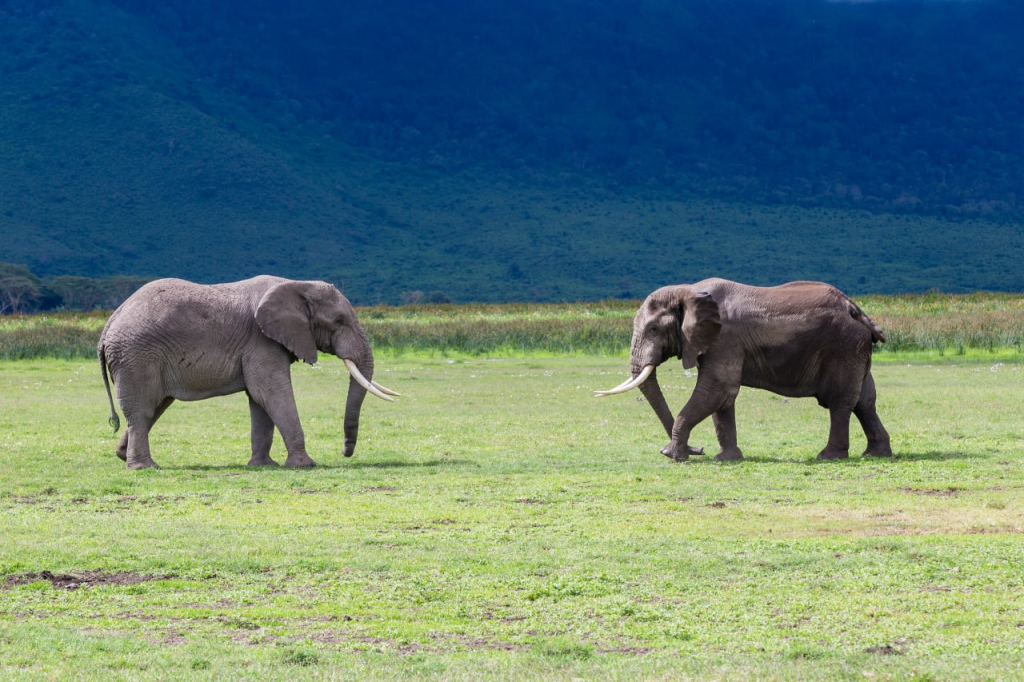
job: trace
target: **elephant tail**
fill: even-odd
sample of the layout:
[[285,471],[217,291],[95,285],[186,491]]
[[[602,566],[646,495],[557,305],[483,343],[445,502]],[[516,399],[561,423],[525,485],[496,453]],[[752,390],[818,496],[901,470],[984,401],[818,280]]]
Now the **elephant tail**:
[[104,383],[108,397],[111,413],[108,423],[112,426],[115,435],[120,427],[120,420],[115,408],[112,396],[108,375],[108,371],[105,353],[105,347],[101,344],[98,351],[101,368],[101,372],[103,377]]
[[852,318],[858,321],[870,330],[873,343],[885,343],[886,339],[885,335],[879,326],[874,323],[852,300],[847,297],[847,304],[849,312]]

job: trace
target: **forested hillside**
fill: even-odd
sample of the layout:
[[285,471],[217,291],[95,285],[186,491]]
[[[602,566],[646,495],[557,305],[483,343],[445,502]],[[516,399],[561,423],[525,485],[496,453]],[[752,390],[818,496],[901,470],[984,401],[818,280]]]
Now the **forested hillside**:
[[1024,289],[1021,191],[1024,187],[1024,44],[1024,7],[1011,0],[847,2],[816,0],[613,0],[565,3],[383,0],[374,3],[166,0],[11,0],[0,9],[0,261],[26,264],[38,276],[182,276],[211,282],[264,272],[331,279],[360,302],[415,300],[551,300],[639,295],[662,283],[718,275],[764,284],[792,278],[825,278],[854,291]]
[[371,3],[209,3],[202,0],[114,0],[121,7],[154,23],[219,89],[240,95],[282,130],[310,124],[360,148],[401,161],[415,160],[448,169],[480,164],[515,169],[586,171],[626,184],[649,183],[700,192],[735,194],[764,200],[867,203],[873,206],[975,211],[1012,209],[1024,181],[1024,77],[1019,68],[1024,62],[1024,5],[1006,1],[842,3],[802,0],[607,0],[603,2],[383,1]]

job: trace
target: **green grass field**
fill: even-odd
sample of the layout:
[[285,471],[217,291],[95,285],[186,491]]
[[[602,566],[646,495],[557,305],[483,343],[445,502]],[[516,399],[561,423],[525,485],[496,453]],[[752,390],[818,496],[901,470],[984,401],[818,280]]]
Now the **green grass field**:
[[[723,465],[701,456],[677,465],[657,453],[666,440],[652,412],[632,394],[595,400],[590,391],[615,385],[627,374],[624,356],[453,358],[379,354],[380,381],[405,394],[395,405],[367,398],[356,457],[341,457],[340,419],[346,382],[336,359],[292,372],[315,470],[248,470],[248,413],[243,396],[174,405],[152,433],[153,456],[163,469],[129,473],[114,455],[102,383],[95,360],[26,360],[0,364],[0,679],[293,679],[300,678],[571,679],[1021,679],[1024,630],[1024,438],[1020,411],[1024,364],[995,362],[984,353],[926,364],[893,357],[875,364],[881,415],[893,437],[894,459],[816,462],[829,419],[813,400],[790,400],[744,388],[737,407],[743,462]],[[671,406],[678,411],[695,379],[675,366],[661,376]],[[714,451],[713,429],[703,423],[691,440]]]

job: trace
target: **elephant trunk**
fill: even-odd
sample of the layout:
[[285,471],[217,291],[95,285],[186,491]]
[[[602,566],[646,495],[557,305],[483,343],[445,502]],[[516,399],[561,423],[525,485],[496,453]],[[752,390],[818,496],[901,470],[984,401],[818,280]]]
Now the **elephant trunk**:
[[354,378],[350,377],[349,388],[344,419],[344,448],[343,453],[346,458],[353,455],[358,436],[359,421],[362,404],[367,392]]
[[[656,368],[645,381],[638,386],[640,390],[660,420],[667,434],[671,439],[674,418],[660,387],[657,377]],[[634,352],[631,356],[631,372],[633,376],[638,376],[645,366],[651,363],[643,363],[638,354]]]
[[[350,378],[343,425],[344,433],[344,456],[349,458],[353,455],[358,437],[359,423],[361,409],[367,390],[352,374]],[[371,380],[374,372],[374,360],[368,341],[360,329],[357,335],[359,348],[355,350],[351,348],[334,349],[339,358],[352,361],[358,370],[367,381]]]

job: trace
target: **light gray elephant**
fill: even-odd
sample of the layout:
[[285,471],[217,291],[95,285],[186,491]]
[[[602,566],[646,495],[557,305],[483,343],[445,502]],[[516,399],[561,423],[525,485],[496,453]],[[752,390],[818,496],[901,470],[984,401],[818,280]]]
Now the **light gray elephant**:
[[[734,403],[742,386],[761,388],[789,397],[813,397],[830,412],[831,425],[828,442],[818,459],[848,458],[850,414],[856,414],[868,439],[864,455],[891,456],[890,439],[876,412],[876,388],[870,371],[872,343],[886,341],[883,333],[851,299],[834,287],[820,282],[794,282],[774,287],[754,287],[714,277],[691,285],[666,286],[648,295],[635,317],[631,349],[631,378],[611,390],[598,392],[599,396],[621,393],[639,387],[654,410],[671,439],[661,453],[679,462],[704,450],[690,447],[688,441],[692,428],[711,415],[721,449],[715,458],[721,461],[743,458],[737,443]],[[671,357],[681,357],[684,368],[699,367],[698,379],[689,400],[674,420],[657,380],[656,367]]]
[[374,361],[369,343],[348,300],[331,284],[315,281],[294,281],[266,275],[234,283],[201,285],[178,279],[162,279],[146,284],[122,304],[107,321],[98,343],[98,353],[111,411],[110,421],[116,432],[120,425],[107,377],[108,366],[127,425],[116,452],[130,470],[157,466],[150,454],[149,431],[174,399],[190,401],[246,391],[251,417],[251,465],[277,465],[269,455],[276,425],[287,448],[286,467],[315,466],[307,451],[292,389],[289,365],[298,359],[313,365],[320,351],[342,358],[351,375],[344,419],[344,456],[352,456],[356,444],[362,403],[367,391],[387,401],[398,394],[372,381]]

